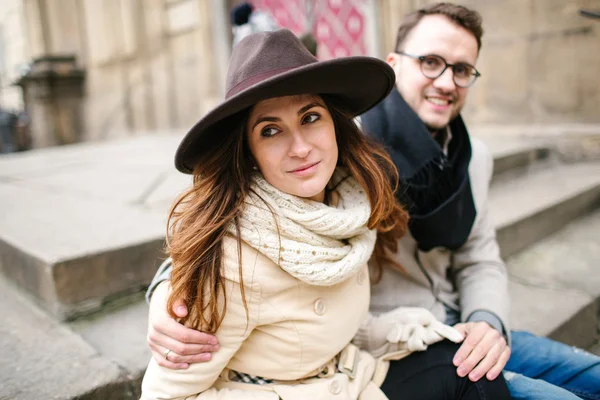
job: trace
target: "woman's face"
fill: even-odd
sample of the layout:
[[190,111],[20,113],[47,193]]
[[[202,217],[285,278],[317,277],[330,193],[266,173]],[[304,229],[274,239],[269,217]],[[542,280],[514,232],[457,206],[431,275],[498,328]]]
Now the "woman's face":
[[249,147],[260,171],[269,184],[286,193],[320,202],[324,201],[325,189],[335,169],[338,158],[338,150],[333,119],[324,102],[319,96],[309,95],[296,95],[269,99],[257,103],[251,110],[246,129],[248,136]]

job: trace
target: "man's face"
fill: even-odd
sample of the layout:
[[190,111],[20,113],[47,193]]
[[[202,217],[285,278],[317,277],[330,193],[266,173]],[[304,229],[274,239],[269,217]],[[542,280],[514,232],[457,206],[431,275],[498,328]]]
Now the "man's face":
[[[442,75],[435,79],[426,78],[421,72],[419,60],[395,53],[390,53],[386,61],[396,72],[396,86],[402,96],[430,130],[437,130],[443,128],[460,113],[467,96],[468,88],[461,88],[456,86],[453,80],[453,73],[451,68],[447,68]],[[456,24],[446,17],[441,15],[424,16],[409,34],[399,50],[409,54],[419,56],[435,54],[444,58],[448,64],[463,63],[475,65],[478,55],[478,47],[476,39],[472,33]]]

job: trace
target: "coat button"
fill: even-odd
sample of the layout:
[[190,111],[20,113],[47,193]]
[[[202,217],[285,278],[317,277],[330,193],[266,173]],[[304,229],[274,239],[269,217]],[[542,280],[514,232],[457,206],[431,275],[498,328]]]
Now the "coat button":
[[314,305],[314,309],[317,315],[324,315],[326,307],[324,302],[321,298],[317,299]]
[[365,280],[366,274],[364,271],[360,271],[357,277],[358,284],[361,285],[363,284]]
[[340,393],[341,391],[341,387],[340,383],[336,380],[332,380],[329,385],[329,389],[332,394],[336,395]]

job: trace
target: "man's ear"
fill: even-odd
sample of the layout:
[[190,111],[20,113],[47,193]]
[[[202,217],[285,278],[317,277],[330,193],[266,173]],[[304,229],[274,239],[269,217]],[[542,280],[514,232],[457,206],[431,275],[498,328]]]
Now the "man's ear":
[[399,61],[399,57],[397,53],[392,52],[387,55],[386,62],[387,63],[394,69]]

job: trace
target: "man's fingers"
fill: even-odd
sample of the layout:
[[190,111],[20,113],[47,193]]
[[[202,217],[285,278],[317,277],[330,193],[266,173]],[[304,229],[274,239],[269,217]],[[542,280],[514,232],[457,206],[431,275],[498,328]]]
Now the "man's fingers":
[[169,355],[169,360],[165,359],[164,355],[159,352],[152,350],[152,354],[154,359],[157,363],[159,365],[166,368],[173,369],[187,369],[190,365],[186,363],[176,363],[171,361],[171,352]]
[[[157,332],[163,335],[185,344],[217,345],[218,345],[218,341],[215,336],[186,327],[183,325],[168,317],[166,320],[161,319],[155,323],[153,322],[151,327],[151,331]],[[163,345],[167,343],[159,343]]]
[[507,346],[501,354],[498,360],[494,366],[490,369],[486,375],[486,378],[491,381],[497,378],[500,374],[509,360],[511,352],[511,349]]
[[[191,343],[185,343],[172,338],[169,336],[156,331],[151,331],[148,339],[148,343],[152,350],[159,352],[162,349],[170,349],[171,351],[184,356],[194,356],[206,353],[214,352],[219,350],[219,345]],[[183,360],[179,362],[188,362]],[[210,335],[202,334],[208,336]]]
[[173,307],[173,312],[180,318],[182,318],[186,316],[188,312],[187,308],[185,304],[182,300],[179,299],[174,302]]
[[478,335],[474,337],[481,338],[475,347],[473,348],[468,356],[458,367],[457,372],[459,376],[463,377],[471,373],[471,372],[481,360],[483,360],[494,346],[498,340],[500,336],[499,332],[492,328],[486,329],[485,325],[479,325],[483,328],[477,328],[469,335],[465,341],[465,344],[475,333],[479,334],[483,333],[483,337]]
[[458,367],[460,365],[468,358],[474,349],[478,346],[484,335],[485,331],[481,329],[473,329],[472,333],[467,331],[470,329],[464,329],[464,324],[458,324],[454,327],[462,333],[466,333],[463,343],[458,350],[455,355],[453,359],[453,364]]
[[499,358],[503,351],[506,346],[502,341],[495,343],[485,356],[469,374],[469,378],[472,382],[476,382],[482,377],[489,372],[492,367],[498,362]]

